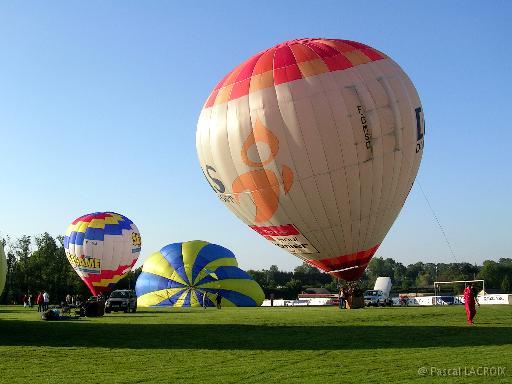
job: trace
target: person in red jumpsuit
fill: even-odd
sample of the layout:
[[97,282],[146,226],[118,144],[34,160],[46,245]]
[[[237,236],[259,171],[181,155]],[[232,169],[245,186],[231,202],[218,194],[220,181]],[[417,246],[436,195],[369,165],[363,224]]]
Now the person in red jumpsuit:
[[477,300],[476,295],[476,291],[473,285],[474,284],[471,284],[465,288],[464,293],[464,299],[465,307],[467,318],[467,323],[471,325],[473,324],[473,319],[476,314],[476,310],[475,303],[480,307],[480,305]]

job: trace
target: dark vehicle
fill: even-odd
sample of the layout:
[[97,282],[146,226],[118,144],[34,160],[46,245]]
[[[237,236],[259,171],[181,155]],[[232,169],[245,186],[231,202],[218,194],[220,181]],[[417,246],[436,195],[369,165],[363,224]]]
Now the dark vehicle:
[[[106,310],[104,297],[100,296],[92,296],[85,302],[81,304],[78,308],[78,312],[80,316],[93,317],[98,317],[103,316]],[[68,307],[66,312],[70,312],[70,308]],[[63,311],[64,313],[64,308]]]
[[111,294],[105,305],[105,312],[109,313],[112,311],[116,312],[120,311],[124,311],[125,313],[132,312],[136,312],[137,306],[137,298],[135,292],[132,290],[114,290]]

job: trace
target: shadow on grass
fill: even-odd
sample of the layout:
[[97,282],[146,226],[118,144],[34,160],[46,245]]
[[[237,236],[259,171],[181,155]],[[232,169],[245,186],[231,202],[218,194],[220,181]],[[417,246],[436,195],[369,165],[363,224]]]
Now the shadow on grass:
[[0,346],[76,347],[91,347],[149,349],[221,349],[244,350],[333,350],[446,347],[501,345],[512,344],[512,328],[488,327],[483,328],[462,326],[458,327],[420,326],[282,326],[207,324],[108,324],[85,321],[73,322],[59,321],[55,322],[0,320]]

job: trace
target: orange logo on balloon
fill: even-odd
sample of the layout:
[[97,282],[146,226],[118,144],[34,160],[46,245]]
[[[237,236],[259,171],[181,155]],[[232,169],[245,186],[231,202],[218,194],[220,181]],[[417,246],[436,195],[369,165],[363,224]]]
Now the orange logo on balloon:
[[[281,191],[278,175],[272,170],[263,167],[273,162],[279,151],[279,139],[257,119],[253,128],[250,134],[242,146],[241,157],[244,163],[252,168],[259,168],[245,173],[237,177],[232,184],[232,188],[235,199],[239,202],[240,193],[248,191],[256,207],[255,223],[261,223],[270,220],[278,208],[279,198]],[[289,167],[284,164],[281,168],[281,176],[283,183],[285,196],[289,191],[293,182],[293,173]],[[257,145],[258,141],[267,145],[270,152],[262,155]],[[259,159],[250,159],[250,151],[259,155]]]

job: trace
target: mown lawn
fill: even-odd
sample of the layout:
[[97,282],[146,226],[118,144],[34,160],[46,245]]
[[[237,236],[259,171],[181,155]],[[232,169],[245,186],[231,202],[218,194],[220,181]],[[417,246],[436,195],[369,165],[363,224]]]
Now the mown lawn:
[[82,318],[78,320],[48,322],[40,320],[37,311],[13,306],[0,306],[0,382],[7,383],[294,383],[376,383],[393,382],[416,383],[497,383],[512,382],[512,306],[482,306],[477,314],[475,326],[466,326],[463,306],[425,308],[377,308],[343,311],[333,307],[289,308],[244,308],[161,310],[140,310],[134,314],[117,313],[98,318]]

